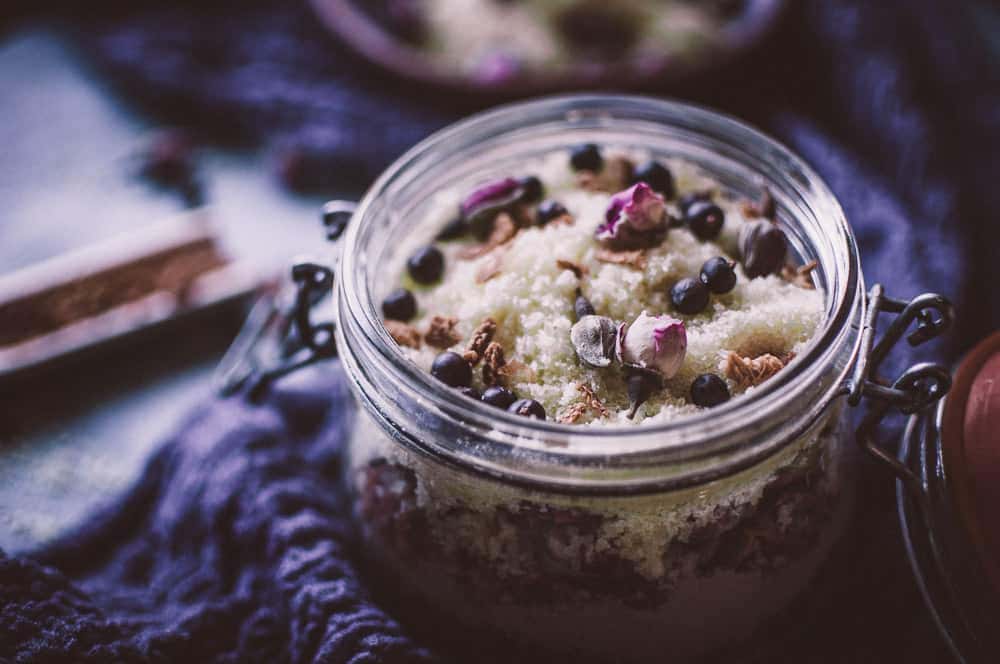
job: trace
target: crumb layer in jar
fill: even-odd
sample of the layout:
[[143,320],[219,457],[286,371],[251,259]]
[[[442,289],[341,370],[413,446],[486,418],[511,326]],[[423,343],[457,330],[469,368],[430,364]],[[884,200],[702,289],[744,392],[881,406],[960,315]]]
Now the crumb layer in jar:
[[[371,555],[396,572],[409,593],[469,626],[501,632],[512,639],[559,650],[576,647],[592,655],[630,651],[637,661],[652,661],[665,645],[679,657],[689,657],[750,636],[805,589],[845,529],[854,502],[842,447],[850,443],[839,407],[774,458],[731,477],[689,490],[623,497],[558,495],[505,485],[445,467],[397,447],[366,420],[352,437],[350,475],[356,498],[355,508]],[[643,648],[626,648],[631,643],[643,643]]]

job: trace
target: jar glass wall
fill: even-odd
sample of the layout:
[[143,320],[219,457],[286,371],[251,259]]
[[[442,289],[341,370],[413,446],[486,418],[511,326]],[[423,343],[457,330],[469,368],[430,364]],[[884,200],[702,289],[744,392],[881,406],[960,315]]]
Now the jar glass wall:
[[[359,206],[345,237],[336,293],[338,344],[358,405],[346,474],[368,553],[417,603],[470,628],[480,628],[548,649],[601,655],[631,652],[638,661],[667,652],[684,657],[746,637],[803,591],[845,527],[853,496],[843,384],[856,356],[864,310],[863,286],[854,240],[836,200],[814,173],[786,149],[735,120],[691,106],[635,97],[573,96],[511,106],[457,124],[412,149],[381,177]],[[736,196],[753,197],[766,185],[777,202],[779,220],[798,259],[819,264],[813,276],[824,297],[825,321],[810,346],[782,371],[747,395],[704,413],[653,426],[579,427],[526,419],[461,399],[404,358],[382,326],[377,304],[391,286],[385,278],[401,260],[401,238],[431,235],[420,224],[434,191],[468,187],[546,153],[586,141],[682,159],[696,165]]]

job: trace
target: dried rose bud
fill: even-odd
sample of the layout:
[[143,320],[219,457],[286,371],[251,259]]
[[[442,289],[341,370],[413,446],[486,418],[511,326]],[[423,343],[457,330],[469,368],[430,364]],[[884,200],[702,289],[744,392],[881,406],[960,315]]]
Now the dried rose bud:
[[625,365],[634,365],[659,372],[665,378],[672,378],[683,364],[687,345],[686,330],[683,322],[666,315],[652,316],[643,311],[631,325],[620,327],[618,340],[621,360]]
[[643,232],[653,230],[662,225],[666,210],[663,197],[655,192],[644,182],[640,182],[627,189],[614,195],[606,212],[605,223],[598,228],[596,234],[597,240],[614,240],[627,226],[636,231]]
[[571,341],[578,356],[585,365],[595,368],[602,368],[610,366],[615,356],[617,331],[615,323],[610,318],[594,315],[585,315],[572,327],[570,333]]
[[742,255],[744,271],[751,278],[768,275],[777,272],[784,266],[787,249],[787,239],[783,231],[771,221],[765,220],[748,221],[740,230],[739,239],[739,247]]

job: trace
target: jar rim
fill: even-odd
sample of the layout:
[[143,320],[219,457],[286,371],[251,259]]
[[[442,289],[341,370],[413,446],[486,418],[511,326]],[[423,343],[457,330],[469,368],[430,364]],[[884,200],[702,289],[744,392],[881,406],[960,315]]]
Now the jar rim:
[[[724,436],[740,429],[753,429],[755,422],[787,405],[792,394],[834,367],[839,374],[833,388],[826,390],[821,401],[810,405],[814,420],[836,396],[843,394],[842,383],[858,350],[857,340],[845,339],[845,330],[864,313],[863,280],[855,239],[838,201],[820,177],[787,147],[732,117],[696,105],[642,96],[610,95],[563,95],[505,105],[467,118],[438,131],[405,153],[380,176],[362,199],[346,232],[337,280],[338,335],[349,372],[389,371],[398,389],[418,391],[421,403],[502,445],[517,445],[532,440],[546,443],[540,454],[585,467],[603,466],[614,456],[631,456],[635,462],[652,459],[672,462],[729,451],[740,446]],[[530,125],[531,118],[565,117],[567,123],[602,116],[627,122],[626,112],[652,118],[666,129],[682,119],[689,132],[728,137],[735,144],[752,144],[771,160],[780,160],[782,172],[808,191],[814,207],[820,206],[826,228],[840,253],[836,268],[834,303],[805,352],[791,362],[788,367],[746,395],[705,412],[688,415],[664,423],[591,427],[528,419],[464,399],[456,406],[455,391],[435,380],[400,352],[383,327],[375,301],[358,282],[358,269],[364,267],[357,248],[362,227],[376,202],[385,195],[392,183],[440,151],[474,135],[498,135],[502,131]],[[607,446],[607,439],[662,438],[662,443],[635,447],[625,445]],[[850,360],[837,367],[838,353],[849,342]],[[720,445],[706,444],[717,439]]]

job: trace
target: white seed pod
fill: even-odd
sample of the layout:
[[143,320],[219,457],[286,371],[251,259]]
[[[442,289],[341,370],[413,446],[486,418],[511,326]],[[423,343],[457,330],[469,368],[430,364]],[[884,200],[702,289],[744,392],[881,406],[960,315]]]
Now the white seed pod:
[[616,325],[610,318],[596,315],[585,315],[572,326],[570,334],[572,343],[580,360],[586,365],[595,368],[604,368],[610,366],[615,356],[616,332]]

